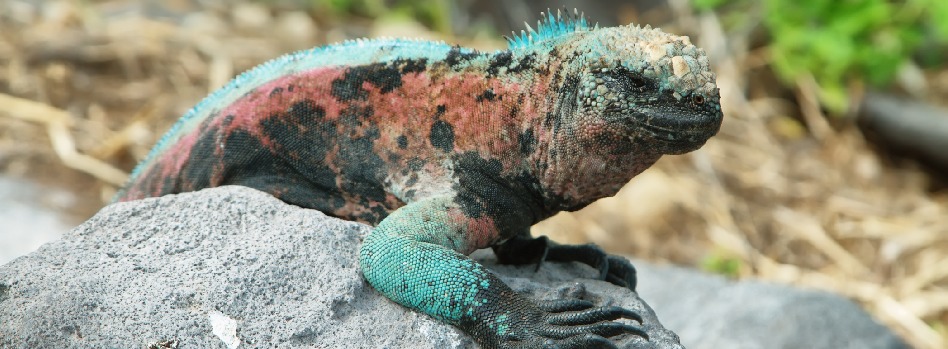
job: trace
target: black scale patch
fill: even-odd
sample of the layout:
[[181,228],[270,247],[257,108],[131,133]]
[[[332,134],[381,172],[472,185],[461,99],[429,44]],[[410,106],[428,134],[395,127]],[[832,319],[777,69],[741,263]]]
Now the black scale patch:
[[[359,204],[369,208],[369,201],[384,202],[386,195],[379,179],[385,161],[373,150],[374,141],[380,136],[377,126],[365,125],[361,121],[370,116],[372,108],[347,108],[338,120],[327,120],[325,109],[313,100],[304,100],[294,104],[285,111],[275,113],[260,122],[264,133],[280,140],[271,151],[257,142],[252,148],[258,148],[272,158],[274,153],[278,155],[279,163],[286,165],[278,170],[257,169],[256,173],[268,173],[273,177],[268,180],[273,183],[286,183],[285,188],[271,189],[277,191],[274,195],[284,201],[303,207],[317,209],[328,214],[346,205],[341,193],[346,193],[360,200]],[[386,208],[377,206],[357,217],[340,217],[347,219],[357,219],[376,224],[388,214]],[[362,129],[361,135],[353,136],[348,133],[340,133],[340,128],[358,127]],[[338,174],[325,161],[330,152],[337,147],[341,150],[332,154],[333,167],[341,169]],[[341,177],[343,181],[337,185],[337,177]]]
[[475,51],[468,53],[462,53],[460,46],[453,46],[446,56],[444,62],[453,68],[458,65],[469,61],[482,55],[482,53]]
[[362,86],[366,81],[379,88],[382,93],[388,93],[402,86],[402,72],[396,67],[381,63],[372,64],[348,68],[342,78],[332,81],[331,86],[332,86],[331,93],[337,100],[345,102],[356,100],[364,100],[367,96],[368,92]]
[[485,100],[490,101],[492,101],[496,99],[500,99],[499,96],[494,93],[492,89],[488,89],[480,95],[475,98],[476,102],[481,102]]
[[440,149],[445,152],[451,152],[454,148],[454,135],[453,126],[447,122],[442,120],[436,120],[431,127],[430,136],[430,141],[433,146]]

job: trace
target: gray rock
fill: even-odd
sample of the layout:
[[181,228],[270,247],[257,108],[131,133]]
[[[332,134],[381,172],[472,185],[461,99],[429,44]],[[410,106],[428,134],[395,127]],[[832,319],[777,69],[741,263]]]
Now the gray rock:
[[820,291],[799,289],[775,284],[753,281],[734,282],[719,276],[673,266],[657,266],[635,261],[640,281],[636,291],[661,315],[663,324],[680,335],[685,346],[691,349],[727,348],[732,349],[763,349],[767,348],[796,349],[894,349],[911,348],[890,330],[877,322],[868,314],[851,301],[838,295]]
[[[177,341],[179,348],[247,348],[251,347],[462,348],[476,347],[466,335],[425,315],[410,311],[382,297],[361,278],[356,258],[361,239],[372,230],[369,226],[326,217],[322,213],[284,204],[266,194],[242,187],[227,187],[109,206],[60,240],[44,245],[38,251],[0,267],[0,348],[118,347],[141,348],[161,341]],[[848,300],[836,295],[752,281],[737,282],[691,270],[636,261],[639,272],[639,292],[661,314],[665,325],[681,334],[688,348],[909,348],[897,337]],[[657,348],[681,348],[676,335],[662,328],[653,311],[633,293],[601,281],[574,279],[595,277],[596,272],[583,264],[547,263],[535,274],[532,267],[499,266],[489,249],[472,255],[501,276],[513,289],[544,299],[572,297],[634,309],[647,318],[645,326]],[[628,335],[618,342],[625,347],[649,347],[637,339]]]
[[[198,192],[112,205],[56,241],[44,245],[35,252],[0,267],[0,348],[143,348],[155,343],[182,348],[340,348],[470,348],[475,346],[467,336],[452,327],[398,305],[378,294],[361,276],[356,256],[362,239],[372,230],[366,225],[329,218],[319,212],[287,205],[264,193],[241,187],[222,187]],[[531,267],[496,266],[489,251],[477,255],[515,289],[547,299],[568,295],[604,304],[619,305],[639,312],[646,320],[643,326],[652,338],[651,345],[632,335],[619,338],[623,348],[681,348],[676,335],[662,328],[651,309],[632,292],[601,281],[574,279],[578,276],[593,276],[597,273],[585,265],[548,263],[536,275]]]

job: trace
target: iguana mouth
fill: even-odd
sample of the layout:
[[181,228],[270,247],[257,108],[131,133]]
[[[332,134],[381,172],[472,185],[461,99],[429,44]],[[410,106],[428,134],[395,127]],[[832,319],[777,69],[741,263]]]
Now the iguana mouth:
[[720,114],[709,116],[692,118],[675,115],[661,115],[649,118],[642,112],[627,118],[633,128],[639,130],[638,135],[645,135],[654,140],[662,142],[672,146],[683,146],[688,149],[687,145],[692,145],[695,150],[717,133],[721,124]]

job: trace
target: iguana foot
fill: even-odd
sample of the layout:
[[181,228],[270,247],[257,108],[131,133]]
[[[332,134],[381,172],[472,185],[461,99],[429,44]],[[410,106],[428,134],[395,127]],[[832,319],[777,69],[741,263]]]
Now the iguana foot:
[[[509,316],[497,317],[491,329],[486,331],[494,333],[485,334],[484,338],[494,338],[496,342],[486,347],[506,348],[617,348],[608,338],[624,334],[632,334],[648,340],[646,332],[638,327],[613,321],[623,318],[643,322],[642,317],[630,310],[615,306],[595,307],[591,302],[578,300],[533,301],[519,296],[516,303],[521,303],[518,311],[511,312]],[[503,335],[497,336],[496,329],[504,328]],[[485,329],[474,329],[475,333]]]
[[580,262],[591,266],[600,272],[599,279],[604,280],[619,286],[626,287],[634,291],[637,283],[636,271],[633,265],[625,258],[608,254],[595,244],[573,245],[562,245],[551,241],[544,236],[533,238],[521,234],[493,248],[500,263],[517,265],[537,263],[537,271],[546,260],[564,262]]

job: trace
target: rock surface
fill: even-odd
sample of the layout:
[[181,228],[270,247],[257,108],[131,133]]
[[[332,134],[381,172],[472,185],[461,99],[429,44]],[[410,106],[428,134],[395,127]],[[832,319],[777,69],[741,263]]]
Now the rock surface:
[[768,348],[795,349],[821,348],[830,349],[906,349],[911,348],[888,329],[875,321],[852,301],[835,294],[819,291],[805,290],[774,284],[752,281],[733,282],[719,276],[673,266],[655,266],[639,261],[633,261],[637,268],[640,282],[636,292],[659,314],[663,324],[680,335],[682,344],[689,349],[764,349]]
[[[241,187],[225,187],[198,192],[112,205],[56,241],[44,245],[35,252],[0,267],[0,348],[26,348],[107,347],[144,348],[156,343],[179,348],[244,348],[265,347],[288,348],[475,348],[468,336],[423,314],[413,312],[384,298],[362,279],[357,262],[358,246],[371,228],[361,224],[329,218],[319,212],[287,205],[264,193]],[[547,299],[566,296],[588,299],[598,304],[618,305],[637,311],[647,319],[644,328],[651,336],[651,344],[631,335],[617,339],[625,348],[681,348],[676,335],[662,328],[653,312],[633,292],[599,281],[567,282],[579,276],[591,276],[597,274],[585,265],[548,263],[536,274],[531,267],[495,266],[491,252],[483,251],[477,255],[516,290]]]
[[[372,230],[369,226],[326,217],[322,213],[286,205],[265,194],[243,187],[225,187],[198,192],[112,205],[58,240],[0,267],[0,348],[144,348],[156,343],[183,348],[337,348],[476,348],[469,338],[452,327],[398,305],[381,296],[361,278],[356,256],[362,238]],[[691,349],[836,348],[896,349],[909,347],[847,299],[831,294],[751,281],[737,282],[687,269],[635,261],[639,274],[639,292],[662,316],[663,324],[681,334],[683,345]],[[599,304],[614,304],[636,310],[646,318],[646,328],[653,340],[650,346],[628,335],[618,342],[625,348],[682,348],[675,334],[663,329],[651,309],[634,293],[600,281],[574,278],[596,276],[595,270],[580,264],[547,263],[535,274],[532,267],[497,266],[490,250],[481,250],[472,255],[501,276],[513,289],[546,299],[572,297],[588,299]]]

